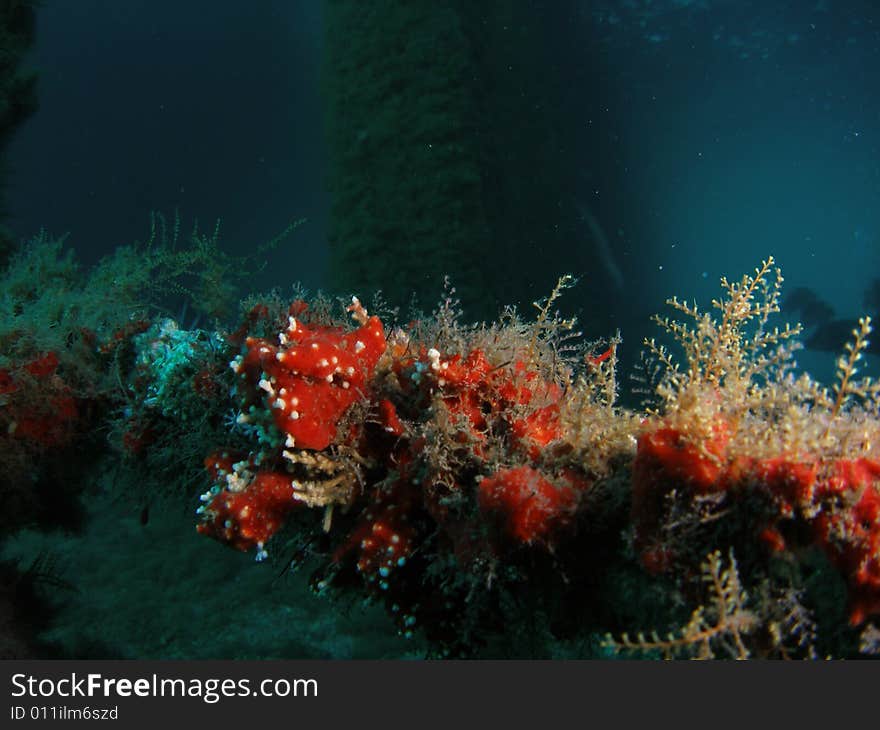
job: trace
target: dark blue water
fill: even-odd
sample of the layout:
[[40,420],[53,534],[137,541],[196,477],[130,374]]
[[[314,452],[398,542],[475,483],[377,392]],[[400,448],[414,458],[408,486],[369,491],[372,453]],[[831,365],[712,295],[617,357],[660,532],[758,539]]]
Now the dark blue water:
[[[646,317],[673,292],[707,302],[722,275],[736,277],[772,253],[783,268],[788,287],[807,286],[830,303],[839,317],[855,317],[868,310],[863,292],[880,273],[880,100],[880,20],[872,2],[668,2],[512,2],[542,48],[518,70],[540,63],[551,104],[544,112],[569,178],[558,194],[558,219],[546,223],[567,230],[576,254],[555,267],[581,276],[587,323],[599,332],[623,325],[625,338],[639,342]],[[12,226],[23,237],[44,227],[56,234],[65,232],[87,262],[123,242],[146,238],[149,211],[179,209],[185,220],[221,221],[224,244],[237,252],[270,238],[294,218],[307,217],[292,249],[279,253],[271,272],[253,281],[255,289],[301,280],[311,287],[328,286],[326,240],[328,204],[320,72],[324,44],[320,3],[127,2],[49,2],[39,11],[37,43],[29,62],[39,70],[40,111],[21,129],[9,152],[13,179],[7,194]],[[533,297],[550,285],[538,280]]]
[[293,219],[306,218],[292,272],[254,283],[256,289],[300,279],[309,286],[321,284],[327,200],[323,178],[322,116],[318,90],[322,40],[319,3],[258,2],[254,3],[102,1],[50,2],[39,10],[36,46],[29,61],[39,72],[40,110],[21,131],[10,153],[15,183],[8,192],[12,223],[24,237],[44,227],[55,234],[70,232],[70,242],[88,262],[123,243],[147,238],[150,210],[179,212],[188,221],[197,218],[207,227],[222,218],[222,234],[228,248],[240,252],[273,237]]

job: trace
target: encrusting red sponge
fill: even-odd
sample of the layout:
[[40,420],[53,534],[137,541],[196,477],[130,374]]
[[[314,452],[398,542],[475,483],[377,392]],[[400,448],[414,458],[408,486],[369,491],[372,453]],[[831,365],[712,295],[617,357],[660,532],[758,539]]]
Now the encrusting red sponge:
[[506,534],[520,543],[530,544],[547,541],[554,531],[564,526],[570,521],[578,501],[578,494],[572,479],[559,487],[538,470],[528,466],[521,466],[516,468],[500,470],[479,482],[479,503],[481,510],[500,516]]
[[386,347],[386,343],[382,322],[376,316],[368,317],[358,329],[347,333],[337,327],[306,325],[290,315],[288,328],[279,335],[279,345],[264,339],[248,337],[245,342],[247,351],[236,369],[246,375],[249,381],[264,392],[263,398],[279,430],[288,436],[288,446],[316,450],[326,449],[336,438],[338,424],[342,416],[351,405],[364,395],[364,387]]

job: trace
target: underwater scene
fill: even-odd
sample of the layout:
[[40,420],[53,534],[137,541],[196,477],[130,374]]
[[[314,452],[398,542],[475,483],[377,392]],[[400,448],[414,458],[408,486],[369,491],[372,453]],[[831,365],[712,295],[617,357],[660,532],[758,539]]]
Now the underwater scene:
[[870,659],[880,653],[880,340],[873,331],[880,305],[880,5],[869,0],[122,0],[0,0],[0,657],[91,659]]

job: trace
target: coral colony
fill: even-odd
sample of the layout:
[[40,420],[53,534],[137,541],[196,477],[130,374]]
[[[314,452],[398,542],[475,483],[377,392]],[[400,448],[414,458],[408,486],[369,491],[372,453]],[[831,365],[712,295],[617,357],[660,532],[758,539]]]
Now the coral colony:
[[[647,343],[665,369],[656,388],[659,406],[640,419],[614,406],[615,341],[600,351],[565,351],[563,336],[574,323],[550,318],[550,306],[569,281],[564,278],[530,327],[514,319],[489,327],[456,327],[445,310],[434,322],[386,332],[355,298],[348,308],[358,327],[311,323],[305,302],[294,302],[279,328],[264,310],[252,313],[247,330],[260,323],[277,335],[271,340],[241,332],[242,348],[232,361],[240,425],[254,437],[253,449],[215,451],[205,461],[215,485],[202,496],[199,531],[264,559],[271,539],[293,511],[321,507],[320,529],[336,536],[322,589],[353,570],[367,591],[381,598],[407,629],[418,622],[431,634],[438,605],[450,616],[466,611],[475,591],[490,591],[494,577],[514,565],[526,581],[534,553],[564,566],[592,519],[602,520],[601,482],[628,477],[631,490],[631,545],[645,570],[654,574],[708,571],[710,586],[723,595],[718,554],[709,550],[713,533],[752,561],[816,544],[840,572],[849,590],[849,622],[858,626],[880,610],[880,462],[877,458],[877,386],[852,380],[871,325],[865,319],[839,365],[839,380],[832,393],[791,372],[794,328],[770,329],[782,279],[769,260],[752,276],[724,285],[727,297],[715,303],[720,321],[674,299],[669,303],[692,322],[659,321],[681,344],[686,362],[681,368],[663,346]],[[740,633],[757,631],[759,619],[730,599],[690,645],[708,655],[716,638],[743,656],[748,651]]]
[[[129,324],[91,347],[99,356],[122,362],[128,406],[117,411],[117,435],[129,461],[161,467],[160,445],[171,439],[205,466],[188,487],[204,483],[197,512],[198,533],[284,566],[310,565],[318,593],[360,595],[381,603],[404,636],[420,633],[437,656],[473,655],[517,632],[569,639],[587,627],[595,655],[789,657],[850,651],[840,634],[864,651],[876,650],[880,588],[880,385],[856,375],[872,327],[863,319],[838,363],[836,383],[828,390],[794,368],[799,328],[774,326],[782,279],[771,258],[739,281],[722,280],[723,295],[707,312],[673,298],[668,303],[679,318],[656,318],[669,342],[646,341],[646,408],[636,413],[617,404],[617,338],[587,342],[554,309],[572,278],[564,276],[530,322],[507,309],[494,324],[462,325],[451,290],[435,311],[401,326],[372,314],[354,296],[344,309],[325,300],[282,302],[275,296],[251,302],[239,328],[226,334],[179,330],[171,320]],[[19,466],[37,451],[64,443],[76,426],[84,398],[74,398],[52,351],[0,369],[4,453],[20,443]],[[666,608],[644,606],[657,598],[665,590]]]

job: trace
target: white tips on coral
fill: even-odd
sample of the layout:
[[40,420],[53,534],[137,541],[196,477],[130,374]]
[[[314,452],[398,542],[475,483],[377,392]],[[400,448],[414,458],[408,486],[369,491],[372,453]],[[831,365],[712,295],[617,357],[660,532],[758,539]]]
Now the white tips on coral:
[[347,308],[352,314],[352,318],[360,324],[362,325],[367,323],[368,315],[367,311],[356,296],[352,296],[351,303]]
[[439,351],[435,348],[428,349],[427,355],[430,361],[430,366],[432,370],[437,371],[440,369],[440,355]]

